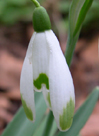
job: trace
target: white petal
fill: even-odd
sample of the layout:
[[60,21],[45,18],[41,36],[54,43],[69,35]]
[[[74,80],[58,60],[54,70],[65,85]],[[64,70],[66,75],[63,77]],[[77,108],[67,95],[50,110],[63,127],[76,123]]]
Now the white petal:
[[29,59],[29,62],[32,63],[32,51],[34,39],[35,38],[36,32],[34,32],[31,38],[29,43],[28,48],[26,55]]
[[[23,107],[27,116],[27,118],[34,122],[35,120],[35,109],[34,98],[33,83],[33,74],[32,63],[29,62],[29,59],[27,54],[29,53],[31,49],[31,45],[29,45],[25,59],[23,65],[21,74],[20,85],[20,90],[21,96]],[[32,37],[33,39],[33,36]]]
[[36,33],[33,43],[33,51],[32,49],[33,53],[32,59],[33,71],[33,76],[34,90],[37,91],[42,91],[42,84],[44,88],[45,85],[45,89],[49,90],[47,89],[49,89],[49,84],[48,71],[48,67],[49,61],[48,63],[49,58],[48,60],[49,56],[49,50],[48,48],[46,39],[45,34],[44,32],[40,33]]
[[58,127],[61,131],[66,131],[70,127],[72,120],[72,118],[74,110],[75,97],[74,94],[74,88],[72,78],[68,67],[66,63],[66,61],[60,48],[59,43],[56,37],[52,31],[46,31],[46,36],[48,44],[49,42],[50,53],[49,70],[49,87],[51,103],[53,113]]

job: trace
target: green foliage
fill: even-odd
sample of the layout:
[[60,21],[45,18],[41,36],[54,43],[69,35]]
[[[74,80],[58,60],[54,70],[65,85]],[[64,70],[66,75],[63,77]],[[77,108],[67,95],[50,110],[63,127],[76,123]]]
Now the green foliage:
[[94,0],[86,0],[83,5],[80,11],[76,24],[75,29],[73,35],[75,36],[79,30],[82,24],[82,22],[83,22],[87,12],[88,12],[89,9],[93,1]]
[[[84,1],[80,0],[73,0],[70,8],[69,15],[69,33],[68,38],[65,55],[67,62],[68,66],[69,64],[69,67],[72,59],[72,57],[76,43],[79,36],[80,30],[84,19],[87,13],[89,8],[90,8],[91,5],[93,0],[82,0]],[[83,10],[84,9],[86,10]]]
[[[98,26],[99,22],[99,1],[98,0],[94,0],[92,5],[87,13],[87,16],[85,13],[86,16],[82,25],[83,25],[83,28],[81,28],[87,31],[89,27],[89,30],[91,26],[92,27],[94,27],[99,28],[99,24]],[[58,5],[59,10],[62,15],[63,15],[62,22],[64,22],[62,25],[66,31],[67,29],[68,31],[68,28],[67,23],[70,23],[68,21],[69,8],[71,3],[71,1],[69,0],[70,1],[67,0],[63,1],[65,0],[61,0]],[[85,8],[83,8],[81,9],[85,11]],[[95,25],[93,26],[93,24],[95,21]],[[81,20],[83,19],[82,17]],[[84,2],[83,0],[82,2]],[[67,22],[66,24],[66,20]],[[91,0],[90,1],[91,3]]]
[[[55,124],[54,125],[53,114],[51,110],[50,112],[45,125],[44,132],[43,131],[42,136],[51,136],[55,133],[56,129],[57,128]],[[53,130],[52,128],[53,126]]]
[[46,111],[46,105],[44,99],[42,95],[42,93],[35,93],[35,99],[36,107],[35,105],[36,111],[36,117],[37,115],[35,122],[35,123],[30,122],[27,118],[24,112],[23,108],[20,108],[20,109],[14,118],[3,133],[2,136],[32,136],[35,132],[36,130],[40,125],[42,121],[43,118],[44,120],[45,109]]
[[[5,24],[9,24],[11,25],[18,22],[19,21],[25,21],[25,22],[33,20],[32,19],[33,12],[34,6],[34,4],[29,0],[0,0],[0,23]],[[89,11],[86,17],[84,22],[84,26],[85,26],[90,23],[90,22],[99,18],[99,2],[98,0],[94,0],[92,6]],[[66,23],[66,21],[68,18],[69,8],[72,0],[62,0],[58,2],[58,8],[62,16],[63,13],[64,16],[61,21],[64,22],[63,25],[66,30],[68,27]],[[46,0],[37,0],[41,3],[45,1]]]
[[[89,26],[93,26],[99,28],[99,24],[98,26],[99,22],[99,1],[95,0],[94,0],[92,5],[88,12],[88,14],[86,16],[85,20],[83,24],[84,27],[82,28],[86,28],[85,29],[89,27]],[[94,26],[93,23],[95,22],[96,22]]]
[[[35,100],[36,106],[35,104],[36,112],[36,118],[35,123],[30,122],[27,118],[24,112],[23,107],[21,107],[17,113],[14,118],[9,124],[1,136],[39,136],[39,135],[44,133],[45,127],[46,125],[47,127],[46,121],[48,124],[49,120],[48,117],[50,116],[46,115],[45,116],[46,106],[44,99],[42,95],[42,93],[35,93]],[[50,119],[49,127],[51,124],[52,129],[50,130],[49,135],[50,136],[54,135],[55,132],[57,128],[55,121],[51,120]],[[51,114],[50,118],[52,116],[52,112]]]
[[[10,24],[10,25],[15,23],[19,21],[31,21],[32,19],[33,11],[34,7],[34,3],[33,5],[32,1],[28,0],[0,0],[0,23],[6,24]],[[42,4],[43,0],[37,0],[41,2]]]

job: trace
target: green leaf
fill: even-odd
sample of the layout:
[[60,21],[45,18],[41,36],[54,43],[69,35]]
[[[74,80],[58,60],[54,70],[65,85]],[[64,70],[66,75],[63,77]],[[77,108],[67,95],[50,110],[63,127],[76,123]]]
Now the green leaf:
[[76,28],[76,34],[78,32],[80,28],[87,13],[89,8],[90,8],[91,4],[92,4],[93,0],[73,0],[70,8],[69,22],[70,24],[70,33],[72,37],[75,31]]
[[36,109],[36,119],[34,123],[30,122],[27,118],[24,112],[23,107],[21,108],[20,109],[17,114],[16,114],[14,118],[11,122],[7,127],[1,136],[33,136],[33,133],[34,135],[36,129],[40,123],[44,115],[46,108],[45,102],[43,97],[41,93],[35,93],[35,97],[36,103],[35,101],[36,105],[35,107]]
[[94,0],[73,0],[70,8],[69,21],[69,32],[67,44],[66,49],[65,55],[67,62],[68,65],[70,66],[73,54],[77,40],[79,36],[80,30],[84,19],[88,11],[88,10],[90,7],[93,1]]
[[88,97],[86,100],[78,110],[74,116],[73,123],[71,127],[68,131],[64,132],[59,132],[57,136],[77,136],[82,127],[84,126],[92,112],[99,97],[99,87],[96,87],[93,91]]
[[53,120],[53,114],[51,110],[48,116],[48,118],[46,122],[46,123],[43,134],[41,135],[43,136],[47,136],[45,135],[49,136],[51,128],[52,128]]
[[[46,127],[47,129],[47,125],[50,130],[48,130],[49,132],[48,131],[47,136],[50,135],[48,136],[53,136],[55,133],[57,129],[57,126],[55,120],[52,121],[54,122],[50,124],[49,119],[49,115],[51,118],[50,114],[50,113],[46,115],[45,115],[41,122],[36,129],[34,134],[32,135],[35,136],[42,136],[40,135],[44,136],[44,132]],[[49,127],[51,124],[51,130]]]
[[76,34],[79,30],[82,24],[82,22],[83,22],[87,12],[88,12],[89,9],[93,1],[94,0],[86,0],[80,11],[76,24],[76,26],[73,34],[75,37]]
[[89,11],[88,10],[88,14],[87,14],[85,19],[83,25],[85,28],[85,29],[89,27],[91,26],[89,25],[93,25],[93,20],[94,22],[95,20],[96,24],[94,24],[95,28],[96,27],[99,25],[96,26],[97,23],[98,23],[99,17],[99,1],[94,1]]
[[48,116],[47,115],[45,116],[44,117],[42,121],[38,126],[34,134],[32,135],[34,136],[38,136],[42,134],[46,124],[47,118]]
[[77,136],[81,136],[79,133]]
[[53,119],[53,123],[51,128],[49,136],[54,136],[55,133],[57,129],[57,125],[56,124],[55,119]]

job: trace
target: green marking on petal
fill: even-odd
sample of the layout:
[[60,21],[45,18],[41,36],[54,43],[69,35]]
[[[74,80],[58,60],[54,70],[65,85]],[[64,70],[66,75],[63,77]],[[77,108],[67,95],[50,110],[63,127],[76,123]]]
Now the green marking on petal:
[[48,101],[50,108],[51,106],[50,95],[50,93],[48,91],[47,100]]
[[46,74],[44,73],[39,74],[39,77],[35,80],[33,82],[35,87],[39,90],[41,89],[43,83],[44,84],[45,84],[47,89],[49,89],[49,80]]
[[60,115],[59,120],[60,126],[62,130],[66,130],[70,128],[71,125],[73,120],[74,109],[75,105],[74,107],[74,100],[73,102],[72,98],[69,99],[71,100],[67,103],[66,108],[63,108],[63,113],[64,114]]
[[31,109],[28,107],[27,106],[25,101],[22,97],[22,94],[21,96],[22,104],[26,115],[28,119],[31,119],[29,120],[33,121],[33,115]]

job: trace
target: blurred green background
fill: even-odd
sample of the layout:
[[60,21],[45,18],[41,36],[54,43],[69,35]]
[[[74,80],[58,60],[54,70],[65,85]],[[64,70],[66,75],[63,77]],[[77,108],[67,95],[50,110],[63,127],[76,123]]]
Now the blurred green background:
[[[32,15],[34,7],[34,3],[33,5],[32,1],[26,0],[0,0],[0,25],[5,25],[7,26],[16,24],[14,23],[22,22],[27,23],[32,21]],[[54,15],[57,18],[61,25],[64,30],[68,30],[68,17],[69,9],[71,1],[71,0],[39,0],[40,3],[46,8],[49,13],[52,23],[52,28],[55,29],[56,25],[55,26],[55,22],[52,16]],[[84,32],[85,36],[86,31],[91,31],[92,34],[92,30],[96,32],[97,31],[99,30],[99,2],[98,0],[94,0],[93,4],[88,13],[83,24],[82,35]]]

